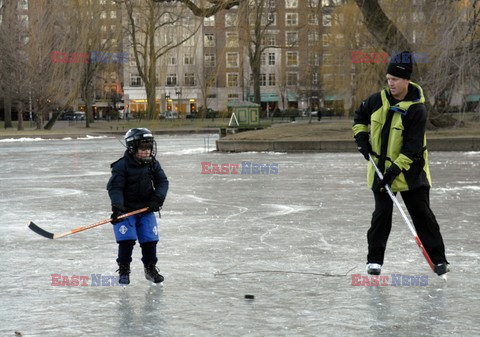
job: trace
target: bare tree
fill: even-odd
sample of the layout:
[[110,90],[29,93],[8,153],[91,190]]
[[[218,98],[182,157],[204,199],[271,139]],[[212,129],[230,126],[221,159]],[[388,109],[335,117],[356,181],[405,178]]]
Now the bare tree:
[[[478,30],[478,12],[479,8],[478,1],[434,1],[428,0],[422,13],[425,31],[422,35],[425,37],[424,45],[428,47],[430,61],[426,64],[416,67],[418,78],[423,80],[426,91],[436,97],[447,91],[452,92],[460,90],[464,82],[452,81],[454,79],[466,80],[466,69],[473,64],[478,64],[478,58],[471,55],[478,55],[478,34],[471,34]],[[368,30],[375,38],[379,47],[386,51],[415,50],[414,45],[399,28],[399,24],[394,23],[388,16],[377,0],[366,1],[360,0],[354,0],[362,13],[365,24]],[[432,109],[431,101],[427,101],[427,107],[430,113],[429,117],[430,127],[442,127],[454,125],[455,119],[440,113],[436,99]],[[413,15],[420,15],[417,7]]]
[[167,4],[171,1],[160,1],[154,2],[150,0],[123,0],[123,5],[126,11],[128,19],[128,35],[139,75],[144,83],[147,97],[147,114],[149,119],[153,119],[156,115],[157,62],[161,57],[165,55],[171,50],[181,45],[194,36],[200,27],[200,24],[192,26],[190,21],[186,17],[182,7],[175,4]]
[[[111,20],[118,20],[114,18],[107,19],[108,14],[112,12],[115,13],[119,5],[115,5],[110,7],[97,1],[87,1],[71,0],[66,10],[68,21],[68,27],[66,27],[70,41],[74,41],[73,45],[79,58],[79,62],[72,66],[79,75],[80,81],[76,81],[76,90],[74,90],[74,96],[80,96],[85,103],[86,107],[86,125],[87,129],[94,120],[93,115],[93,107],[96,97],[96,87],[103,89],[104,80],[104,75],[110,71],[120,71],[118,65],[126,60],[125,55],[120,52],[120,44],[122,33],[121,29],[111,30]],[[104,91],[110,92],[110,89]]]
[[[17,69],[22,68],[23,55],[19,55],[25,42],[26,28],[19,20],[17,13],[18,7],[18,2],[13,1],[1,2],[0,13],[2,20],[0,26],[0,44],[3,48],[0,48],[0,86],[3,98],[4,106],[4,127],[7,128],[13,127],[12,118],[12,102],[21,99],[20,94],[22,87],[21,79],[16,76]],[[18,129],[23,129],[23,124],[19,122]]]

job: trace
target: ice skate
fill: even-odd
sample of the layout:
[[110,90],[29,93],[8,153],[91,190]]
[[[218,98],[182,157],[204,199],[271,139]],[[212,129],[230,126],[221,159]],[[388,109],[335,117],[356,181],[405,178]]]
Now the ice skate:
[[373,275],[380,275],[381,271],[381,269],[382,265],[375,263],[367,263],[366,269],[368,274]]
[[158,273],[159,269],[154,265],[156,264],[151,264],[146,266],[145,266],[144,270],[146,279],[154,283],[155,284],[160,284],[164,281],[164,277]]
[[434,267],[434,271],[437,275],[441,276],[445,274],[450,271],[448,262],[447,264],[445,261],[444,263],[436,264]]
[[130,283],[129,277],[130,273],[130,265],[128,264],[119,264],[119,268],[117,271],[119,274],[119,284],[125,287],[126,286]]

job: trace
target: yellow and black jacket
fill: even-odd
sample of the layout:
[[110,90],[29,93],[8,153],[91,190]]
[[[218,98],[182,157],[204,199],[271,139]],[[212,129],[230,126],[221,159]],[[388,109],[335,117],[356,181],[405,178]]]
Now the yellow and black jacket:
[[[401,171],[392,184],[392,192],[398,192],[410,190],[424,186],[432,186],[428,164],[428,153],[426,147],[426,138],[425,133],[427,113],[424,103],[425,99],[422,88],[417,84],[410,82],[407,95],[404,100],[398,102],[392,97],[388,88],[384,89],[365,100],[355,112],[353,130],[355,138],[362,133],[369,133],[369,138],[372,150],[372,156],[383,173],[393,162]],[[369,161],[368,172],[368,186],[374,189],[378,179],[371,163]]]

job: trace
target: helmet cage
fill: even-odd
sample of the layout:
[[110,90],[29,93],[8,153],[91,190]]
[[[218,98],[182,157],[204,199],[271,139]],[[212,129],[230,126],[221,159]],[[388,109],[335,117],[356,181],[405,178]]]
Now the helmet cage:
[[150,148],[151,152],[149,157],[140,159],[136,158],[138,160],[144,163],[151,162],[156,155],[157,151],[157,147],[156,142],[152,134],[148,129],[142,128],[138,128],[134,129],[130,129],[127,133],[125,137],[126,144],[127,148],[129,154],[135,157],[135,155],[139,149],[146,149]]

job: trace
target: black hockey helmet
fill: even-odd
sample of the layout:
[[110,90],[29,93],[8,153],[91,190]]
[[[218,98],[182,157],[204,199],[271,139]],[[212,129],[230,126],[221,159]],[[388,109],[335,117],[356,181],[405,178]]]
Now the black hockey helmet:
[[145,128],[133,128],[129,129],[125,135],[125,140],[128,153],[134,156],[139,148],[141,149],[150,148],[151,152],[150,157],[142,160],[144,162],[150,162],[156,155],[156,143],[152,134],[151,131]]

